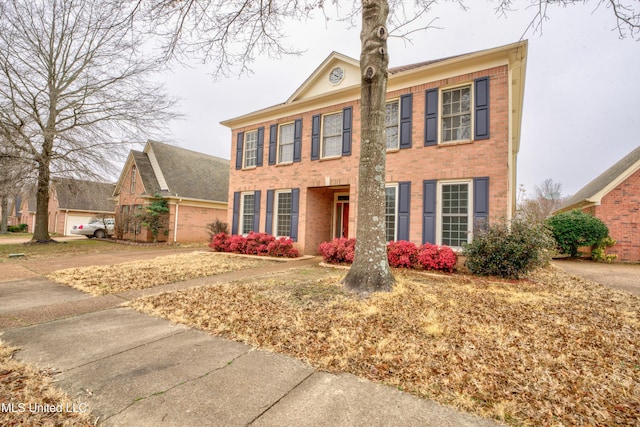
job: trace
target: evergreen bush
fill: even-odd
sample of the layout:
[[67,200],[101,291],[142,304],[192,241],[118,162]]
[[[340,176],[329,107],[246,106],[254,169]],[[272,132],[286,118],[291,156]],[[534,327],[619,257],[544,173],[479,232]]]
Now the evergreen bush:
[[608,228],[601,220],[592,215],[583,212],[579,210],[573,210],[573,211],[561,213],[553,216],[546,221],[556,242],[556,246],[560,252],[576,258],[579,254],[578,247],[595,247],[601,243],[608,235]]

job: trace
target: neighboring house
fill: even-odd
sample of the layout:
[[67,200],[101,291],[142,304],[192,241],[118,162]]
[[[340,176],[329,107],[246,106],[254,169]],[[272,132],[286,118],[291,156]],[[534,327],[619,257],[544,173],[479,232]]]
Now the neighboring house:
[[[112,199],[115,184],[67,178],[52,178],[50,184],[48,218],[48,229],[49,233],[61,235],[71,235],[70,230],[75,225],[88,222],[93,219],[109,217],[113,218],[115,210],[115,205]],[[14,209],[10,217],[11,223],[15,225],[23,223],[28,225],[28,232],[32,233],[35,227],[37,202],[35,188],[31,188],[24,191],[15,198]]]
[[[429,242],[457,247],[472,239],[472,229],[486,221],[512,217],[515,211],[516,181],[516,159],[519,148],[527,49],[527,42],[523,41],[497,48],[389,69],[386,115],[386,215],[384,219],[388,240],[408,240],[418,243]],[[316,253],[319,243],[338,237],[355,237],[358,167],[360,152],[360,70],[358,61],[335,52],[328,56],[286,102],[222,122],[232,130],[232,144],[228,219],[232,225],[232,234],[244,234],[253,231],[291,237],[303,253]]]
[[617,242],[614,246],[608,249],[606,253],[618,255],[616,260],[640,262],[640,146],[626,156],[589,183],[566,201],[555,213],[578,209],[591,214],[602,220],[608,226],[610,236]]
[[74,225],[90,222],[92,219],[113,218],[115,213],[115,204],[112,198],[114,183],[109,183],[63,178],[55,178],[51,180],[49,202],[49,232],[64,235],[71,235],[71,230]]
[[117,201],[117,211],[121,218],[131,218],[126,224],[122,224],[126,229],[123,237],[134,240],[153,241],[151,233],[134,220],[135,213],[140,211],[144,206],[152,203],[156,194],[160,194],[168,203],[170,211],[168,226],[168,235],[160,234],[157,240],[172,242],[204,242],[209,240],[207,224],[217,220],[226,221],[229,168],[229,160],[200,153],[153,141],[148,141],[142,152],[131,150],[122,171],[113,194]]

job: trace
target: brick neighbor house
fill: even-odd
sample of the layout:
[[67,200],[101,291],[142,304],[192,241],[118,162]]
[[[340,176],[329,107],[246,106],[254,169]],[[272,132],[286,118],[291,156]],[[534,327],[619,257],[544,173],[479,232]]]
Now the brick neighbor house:
[[[94,219],[113,218],[115,211],[115,204],[112,198],[112,194],[114,190],[114,184],[94,181],[57,177],[51,179],[49,195],[48,218],[48,233],[66,236],[71,235],[70,231],[74,225],[89,222]],[[31,187],[27,189],[15,198],[14,210],[11,215],[11,222],[16,224],[22,223],[27,224],[27,232],[32,233],[35,227],[36,213],[36,204],[35,188]]]
[[[527,51],[527,41],[501,47],[389,69],[386,115],[387,164],[386,171],[386,240],[409,240],[418,244],[429,242],[457,247],[470,240],[474,226],[489,220],[512,217],[515,210],[516,180],[516,160],[519,147]],[[360,72],[358,61],[335,52],[330,54],[293,94],[283,103],[221,122],[232,130],[232,143],[228,218],[234,235],[257,231],[293,238],[302,253],[316,253],[319,243],[338,237],[355,237],[358,167],[360,152]]]
[[160,194],[168,203],[170,211],[168,225],[168,235],[158,235],[158,241],[177,242],[205,242],[209,240],[207,224],[217,220],[226,221],[229,171],[229,160],[224,159],[149,140],[142,151],[131,150],[117,183],[113,195],[116,199],[117,218],[127,218],[132,219],[124,224],[124,238],[141,241],[153,241],[152,233],[132,220],[133,214],[144,206],[152,203],[156,194]]
[[617,260],[626,261],[640,262],[640,146],[639,146],[564,202],[555,213],[578,209],[595,216],[602,220],[608,226],[610,236],[617,242],[614,246],[608,249],[607,253],[617,255]]

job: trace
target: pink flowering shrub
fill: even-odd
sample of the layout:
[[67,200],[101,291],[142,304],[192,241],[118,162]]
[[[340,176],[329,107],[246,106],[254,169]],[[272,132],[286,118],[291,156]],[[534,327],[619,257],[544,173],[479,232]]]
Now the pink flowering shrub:
[[[428,243],[420,246],[408,241],[394,241],[387,244],[387,253],[390,267],[403,268],[410,268],[454,272],[457,261],[457,256],[451,248],[446,246],[439,246]],[[353,262],[355,247],[355,239],[338,238],[331,241],[320,243],[319,250],[324,262],[335,264],[350,264]]]
[[246,237],[239,235],[232,235],[230,236],[225,233],[219,233],[213,236],[212,241],[209,246],[215,251],[220,252],[227,252],[262,256],[285,257],[294,258],[299,256],[299,252],[293,245],[294,242],[289,238],[282,237],[277,239],[273,236],[265,233],[250,232]]
[[319,247],[319,251],[323,257],[323,261],[328,263],[337,264],[345,263],[352,264],[354,257],[355,243],[355,239],[337,238],[331,241],[321,243]]
[[457,261],[457,256],[451,248],[446,246],[440,246],[428,243],[426,243],[419,248],[416,258],[419,267],[428,270],[434,270],[454,272]]
[[416,245],[409,241],[392,241],[387,244],[387,251],[389,264],[391,267],[402,268],[411,268],[416,265],[418,249]]

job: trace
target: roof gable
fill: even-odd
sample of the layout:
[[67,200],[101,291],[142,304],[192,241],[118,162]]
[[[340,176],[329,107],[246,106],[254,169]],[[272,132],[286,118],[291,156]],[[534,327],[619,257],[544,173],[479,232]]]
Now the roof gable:
[[[345,88],[360,84],[360,74],[359,61],[334,51],[330,54],[302,84],[288,99],[285,103],[291,103],[316,96],[338,91]],[[343,78],[337,83],[332,83],[329,79],[331,71],[338,67],[342,69],[343,73]]]
[[556,212],[564,211],[584,205],[596,204],[600,204],[603,197],[634,173],[640,169],[640,145],[630,153],[590,182],[563,203]]
[[81,210],[85,211],[102,212],[113,212],[115,209],[115,203],[111,197],[114,189],[114,184],[109,183],[63,178],[55,178],[52,182],[58,201],[59,209]]
[[145,148],[145,152],[156,175],[162,194],[166,193],[178,197],[224,202],[226,203],[228,195],[229,175],[229,160],[150,140]]

